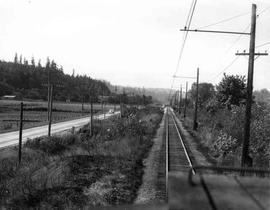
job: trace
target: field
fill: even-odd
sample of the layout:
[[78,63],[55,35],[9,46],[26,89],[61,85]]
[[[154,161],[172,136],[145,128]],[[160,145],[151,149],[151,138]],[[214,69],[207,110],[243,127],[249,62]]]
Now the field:
[[[9,100],[0,100],[0,133],[18,130],[19,128],[20,109],[20,105],[21,101]],[[82,111],[82,103],[70,103],[56,102],[53,104],[53,108],[52,121],[53,123],[83,117],[81,116],[86,116],[90,114],[90,104],[84,104],[84,108]],[[47,123],[47,101],[23,101],[24,105],[24,128],[28,128],[43,125]],[[101,112],[101,104],[93,104],[93,112],[96,113]],[[114,105],[106,104],[104,107],[104,112],[114,108]]]
[[116,117],[105,120],[101,126],[100,122],[94,120],[93,137],[89,133],[89,126],[85,126],[78,133],[61,136],[55,136],[50,139],[43,137],[28,141],[24,144],[22,152],[22,161],[20,165],[17,164],[17,147],[3,149],[0,153],[0,208],[11,209],[91,209],[91,206],[110,205],[132,203],[137,195],[137,191],[142,182],[143,170],[144,165],[143,160],[147,155],[153,143],[153,138],[162,118],[163,112],[157,108],[147,108],[139,110],[133,108],[129,110],[128,117],[121,118]]

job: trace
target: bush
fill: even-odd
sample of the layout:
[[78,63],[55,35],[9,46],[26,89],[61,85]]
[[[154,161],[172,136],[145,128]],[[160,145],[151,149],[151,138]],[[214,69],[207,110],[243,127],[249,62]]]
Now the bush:
[[30,140],[26,141],[25,146],[29,148],[34,149],[40,150],[49,154],[55,155],[60,153],[67,149],[69,145],[73,144],[78,141],[78,137],[75,135],[70,134],[72,135],[56,136],[52,136],[51,138],[45,137],[40,137],[33,140]]

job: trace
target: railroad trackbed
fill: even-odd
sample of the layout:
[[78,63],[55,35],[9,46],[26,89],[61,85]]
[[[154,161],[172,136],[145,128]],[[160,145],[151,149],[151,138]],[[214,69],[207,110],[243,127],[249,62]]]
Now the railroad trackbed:
[[191,169],[193,174],[195,174],[195,171],[191,168],[193,168],[192,160],[191,159],[186,146],[184,142],[177,124],[176,117],[172,109],[170,108],[166,108],[165,115],[165,132],[166,162],[166,193],[167,195],[168,187],[168,179],[169,173],[180,172],[186,172],[188,173]]

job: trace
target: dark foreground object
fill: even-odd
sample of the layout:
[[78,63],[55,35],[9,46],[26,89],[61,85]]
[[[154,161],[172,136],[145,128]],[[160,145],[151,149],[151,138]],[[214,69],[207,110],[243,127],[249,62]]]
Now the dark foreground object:
[[95,210],[167,210],[168,208],[166,204],[158,203],[155,203],[151,204],[135,205],[130,205],[116,206],[104,207],[90,208],[88,209]]
[[247,177],[224,175],[205,174],[201,175],[197,174],[192,176],[192,183],[189,181],[187,173],[177,172],[179,173],[173,173],[169,175],[169,209],[180,210],[192,210],[209,210],[216,209],[221,210],[225,209],[236,210],[266,210],[270,209],[270,178]]

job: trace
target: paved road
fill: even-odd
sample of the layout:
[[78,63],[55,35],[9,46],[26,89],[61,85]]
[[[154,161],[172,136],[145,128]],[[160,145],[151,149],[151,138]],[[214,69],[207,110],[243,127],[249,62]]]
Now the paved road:
[[[84,117],[86,118],[83,118],[52,124],[51,129],[51,133],[54,134],[68,130],[72,128],[73,127],[77,128],[82,126],[88,123],[89,121],[89,117]],[[23,132],[22,140],[23,142],[27,140],[28,139],[36,138],[37,137],[44,136],[48,134],[48,127],[46,124],[45,126],[41,126],[27,129],[24,129]],[[19,131],[15,131],[11,132],[0,134],[0,148],[16,144],[18,144],[19,135]],[[109,113],[103,114],[96,116],[94,116],[94,119],[105,119],[111,117],[109,116],[120,114],[120,112],[116,112],[114,113]]]

